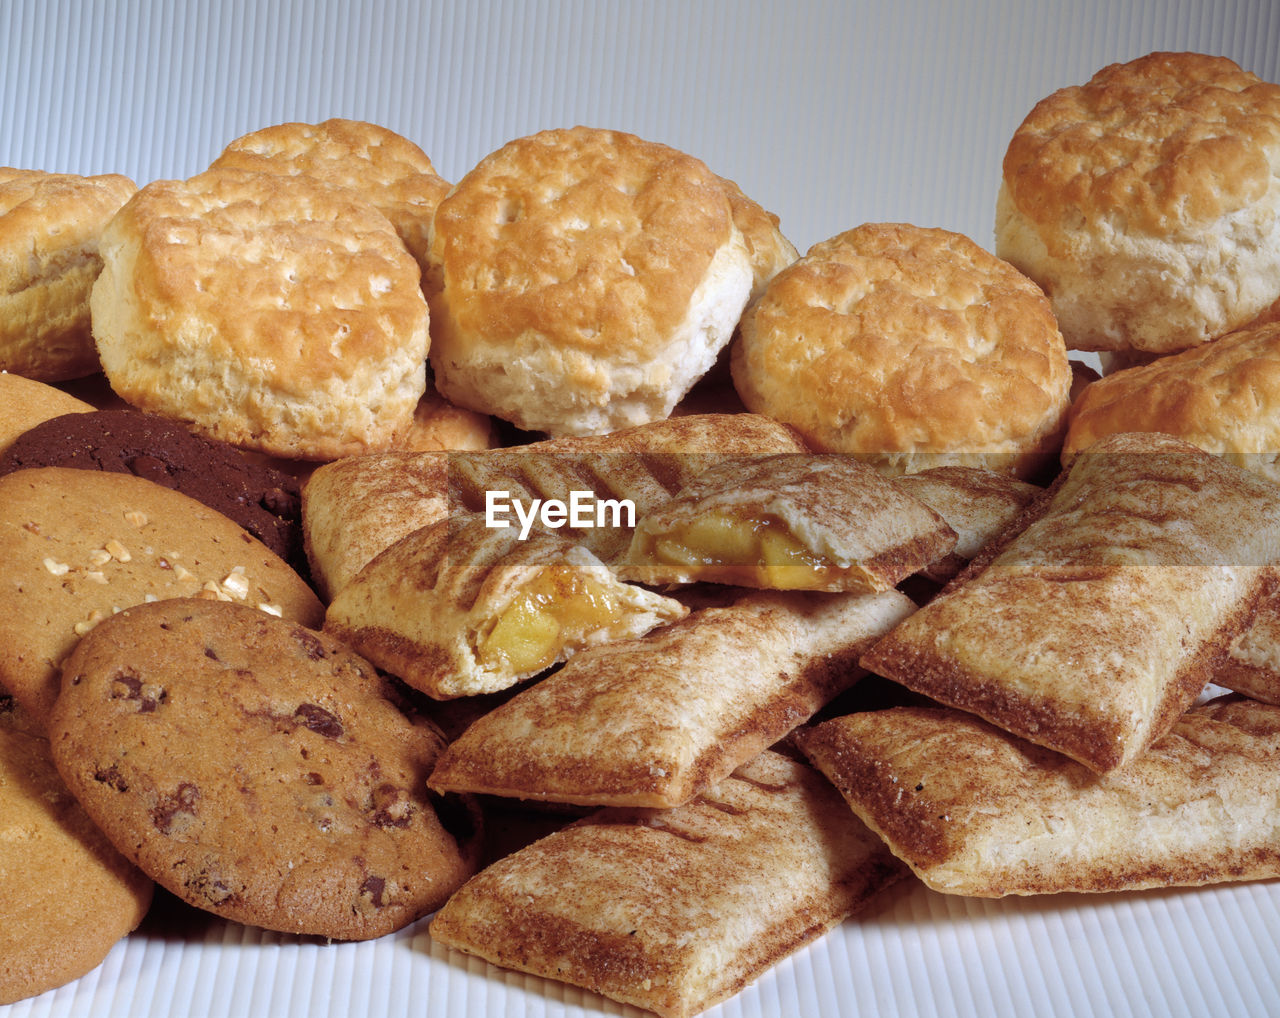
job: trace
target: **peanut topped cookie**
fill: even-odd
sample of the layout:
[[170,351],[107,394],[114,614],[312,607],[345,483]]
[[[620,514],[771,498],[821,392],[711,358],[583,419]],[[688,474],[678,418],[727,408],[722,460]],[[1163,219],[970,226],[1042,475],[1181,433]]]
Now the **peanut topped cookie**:
[[132,474],[46,467],[20,470],[0,479],[0,670],[0,687],[8,691],[39,723],[44,723],[58,694],[60,665],[82,635],[119,609],[150,600],[177,597],[201,597],[236,601],[304,624],[319,625],[324,610],[312,590],[284,561],[228,518],[188,496]]
[[289,177],[227,169],[207,171],[186,181],[160,180],[145,186],[112,221],[102,238],[103,269],[91,297],[95,337],[104,370],[114,390],[134,406],[184,421],[196,431],[241,447],[291,459],[323,460],[392,446],[409,428],[426,384],[428,310],[420,289],[418,267],[384,215],[357,194],[303,175]]
[[479,816],[463,799],[432,800],[424,782],[445,742],[435,726],[400,712],[375,669],[339,642],[312,630],[238,604],[176,598],[129,609],[103,623],[79,644],[65,667],[65,688],[50,725],[55,758],[64,779],[119,850],[181,899],[229,919],[280,931],[342,939],[370,939],[393,931],[436,909],[476,868]]
[[512,141],[480,161],[440,204],[433,225],[430,259],[441,266],[442,290],[432,296],[433,362],[439,391],[458,404],[501,417],[524,429],[559,434],[597,434],[664,418],[728,343],[753,285],[751,256],[734,218],[724,183],[696,158],[622,132],[579,127],[545,132]]

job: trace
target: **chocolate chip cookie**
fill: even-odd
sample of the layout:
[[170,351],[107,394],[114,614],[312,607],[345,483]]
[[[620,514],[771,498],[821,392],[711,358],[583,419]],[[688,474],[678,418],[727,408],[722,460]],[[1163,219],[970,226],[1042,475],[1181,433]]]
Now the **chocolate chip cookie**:
[[50,729],[55,759],[64,779],[119,850],[163,886],[191,904],[236,921],[285,932],[348,940],[371,939],[394,931],[437,908],[475,870],[480,816],[468,799],[431,797],[424,782],[445,742],[433,724],[400,712],[375,669],[337,641],[323,634],[238,604],[174,598],[129,609],[103,622],[82,640],[64,666],[64,693],[56,705]]

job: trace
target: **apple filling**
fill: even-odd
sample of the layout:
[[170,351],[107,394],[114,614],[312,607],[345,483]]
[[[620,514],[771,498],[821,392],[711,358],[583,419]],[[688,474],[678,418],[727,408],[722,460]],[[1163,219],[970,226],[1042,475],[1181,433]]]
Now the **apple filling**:
[[820,589],[842,572],[836,564],[804,545],[783,522],[775,517],[759,517],[721,513],[705,514],[663,533],[646,533],[642,543],[640,564],[660,564],[687,570],[691,579],[777,589]]
[[533,674],[556,662],[567,647],[580,648],[592,632],[614,626],[623,616],[626,610],[612,590],[586,573],[568,566],[550,566],[525,585],[498,617],[479,643],[478,658],[487,667],[503,666],[518,674]]

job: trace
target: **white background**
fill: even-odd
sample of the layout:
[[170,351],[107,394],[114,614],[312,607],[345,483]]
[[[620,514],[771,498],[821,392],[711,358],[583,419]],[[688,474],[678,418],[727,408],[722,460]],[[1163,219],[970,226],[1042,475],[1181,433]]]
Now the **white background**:
[[421,144],[444,177],[454,182],[485,154],[511,139],[540,129],[581,123],[629,131],[694,153],[782,217],[783,229],[800,249],[866,221],[902,221],[954,229],[991,248],[995,195],[1007,140],[1034,103],[1058,87],[1081,83],[1100,67],[1157,49],[1193,49],[1225,55],[1270,81],[1280,81],[1280,4],[1272,0],[1086,0],[1060,3],[792,0],[776,3],[723,0],[342,0],[106,2],[7,0],[0,4],[0,163],[81,173],[124,172],[139,182],[198,173],[236,136],[273,123],[340,116],[379,122]]

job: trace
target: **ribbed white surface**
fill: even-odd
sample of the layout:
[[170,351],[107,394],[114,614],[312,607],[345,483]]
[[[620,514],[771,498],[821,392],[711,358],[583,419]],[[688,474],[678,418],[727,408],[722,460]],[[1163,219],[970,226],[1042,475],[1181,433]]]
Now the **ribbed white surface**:
[[[338,0],[102,2],[8,0],[0,4],[0,163],[86,173],[125,172],[139,181],[198,173],[234,136],[271,123],[345,116],[383,123],[419,143],[451,180],[508,139],[546,127],[585,123],[628,130],[700,156],[782,217],[784,229],[800,248],[864,221],[907,221],[956,229],[989,246],[998,169],[1009,135],[1037,99],[1110,63],[1156,49],[1193,49],[1227,55],[1269,80],[1280,80],[1280,5],[1271,0],[1087,0],[1050,6],[1005,0],[972,3],[688,0]],[[712,1013],[722,1016],[997,1016],[1154,1015],[1275,1016],[1280,1010],[1280,883],[1119,897],[986,902],[942,898],[915,886],[894,891],[862,921],[845,924]],[[504,973],[431,944],[423,925],[366,945],[301,942],[190,915],[189,929],[149,927],[116,947],[101,968],[69,986],[3,1010],[4,1018],[35,1016],[302,1016],[307,1018],[639,1015],[636,1011],[555,983]]]
[[[1280,1014],[1280,885],[1276,882],[1151,893],[984,901],[940,896],[913,882],[890,891],[860,919],[849,921],[770,971],[748,990],[708,1013],[709,1018],[901,1018],[924,1015],[940,1018],[1069,1018],[1073,1016],[1267,1018]],[[599,1015],[639,1017],[643,1012],[561,984],[504,971],[432,943],[423,924],[366,944],[328,944],[287,938],[189,914],[196,928],[185,933],[147,928],[117,946],[100,969],[73,984],[2,1010],[6,1018],[135,1018],[139,1016],[201,1016],[205,1018],[456,1018],[588,1018]]]
[[786,3],[733,0],[355,0],[208,0],[143,2],[10,0],[0,6],[0,163],[77,172],[126,172],[139,182],[199,172],[233,137],[271,123],[343,116],[380,122],[419,142],[450,180],[507,140],[539,129],[581,123],[623,129],[691,151],[782,216],[784,229],[801,248],[865,221],[905,221],[957,230],[990,247],[1000,163],[1009,136],[1034,102],[1058,87],[1081,82],[1103,65],[1156,49],[1195,49],[1227,55],[1269,80],[1280,80],[1280,5],[1271,0],[1088,0],[1052,5],[999,0],[984,2],[796,0]]

